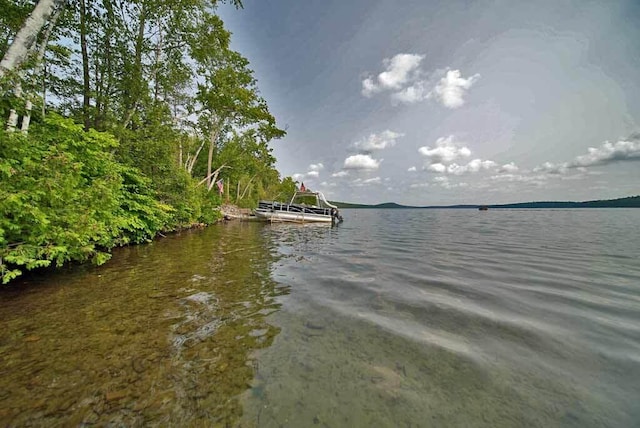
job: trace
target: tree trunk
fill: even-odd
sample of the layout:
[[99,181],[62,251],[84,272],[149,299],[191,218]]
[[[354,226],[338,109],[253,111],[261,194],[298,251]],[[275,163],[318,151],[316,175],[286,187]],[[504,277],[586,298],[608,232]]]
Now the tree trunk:
[[190,175],[191,174],[196,162],[199,155],[204,146],[206,141],[203,141],[192,158],[188,157],[187,160],[185,167],[187,171]]
[[242,194],[239,199],[244,199],[245,196],[252,182],[256,177],[255,174],[249,181]]
[[0,79],[8,73],[14,70],[24,61],[28,54],[29,50],[36,40],[37,36],[50,17],[54,9],[64,5],[65,0],[40,0],[17,34],[0,62]]
[[142,96],[142,80],[143,76],[142,65],[142,53],[144,46],[144,36],[146,24],[147,12],[147,5],[144,1],[140,12],[138,32],[136,37],[135,46],[135,60],[132,79],[131,80],[129,89],[130,95],[128,105],[128,110],[123,125],[126,129],[130,123],[136,110]]
[[90,86],[89,63],[87,44],[86,11],[86,4],[85,0],[80,0],[80,38],[83,74],[83,122],[85,131],[88,131],[90,127],[90,118],[89,114],[90,104]]
[[[199,186],[207,181],[212,177],[214,177],[215,178],[211,181],[215,184],[217,177],[222,169],[226,168],[230,168],[229,166],[223,165],[217,169],[198,183],[197,186]],[[210,190],[212,186],[207,188]]]
[[154,105],[156,105],[158,101],[159,95],[159,88],[158,73],[160,66],[160,61],[162,52],[163,44],[163,36],[162,29],[160,24],[158,24],[159,41],[156,46],[155,52],[154,67],[153,71],[154,89]]
[[[214,126],[211,132],[210,137],[210,143],[208,155],[207,170],[207,175],[210,180],[212,164],[213,157],[213,153],[215,148],[215,143],[217,139],[220,127],[218,126]],[[207,188],[211,188],[211,182],[212,181],[207,181]]]
[[[51,18],[38,51],[38,55],[36,59],[36,65],[35,74],[36,76],[42,73],[44,69],[44,57],[50,36],[63,9],[59,7]],[[22,121],[21,131],[26,134],[29,128],[32,108],[32,103],[30,99],[27,99],[25,107],[25,114]],[[44,107],[45,99],[43,94],[42,104],[43,102],[43,117],[44,115]],[[43,80],[43,89],[44,87],[44,78]]]
[[33,106],[31,100],[27,98],[25,105],[25,114],[23,117],[21,127],[21,132],[25,134],[28,133],[29,125],[30,125],[31,111]]
[[[7,132],[14,132],[17,125],[18,120],[19,116],[16,109],[12,108],[9,115],[7,122],[6,127]],[[20,81],[18,81],[14,89],[14,94],[18,99],[22,99],[22,87]]]

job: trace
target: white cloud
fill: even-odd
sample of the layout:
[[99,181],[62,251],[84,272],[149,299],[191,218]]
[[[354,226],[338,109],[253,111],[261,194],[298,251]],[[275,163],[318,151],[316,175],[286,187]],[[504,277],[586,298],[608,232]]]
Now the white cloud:
[[426,99],[433,98],[441,102],[444,106],[453,109],[464,105],[464,97],[466,93],[480,77],[479,73],[464,79],[459,70],[439,70],[432,73],[430,77],[424,78],[426,74],[420,67],[424,55],[402,53],[396,55],[392,58],[383,60],[386,70],[375,76],[367,76],[362,82],[362,94],[366,97],[371,97],[376,94],[385,91],[391,91],[391,100],[393,104],[403,103],[408,104],[415,103]]
[[377,150],[381,150],[390,147],[394,146],[396,143],[396,139],[404,136],[404,134],[394,132],[390,130],[386,130],[378,134],[371,134],[366,138],[362,140],[355,143],[354,146],[356,148],[367,152]]
[[502,165],[500,168],[499,172],[504,173],[513,173],[519,170],[519,169],[515,164],[514,162],[510,162],[510,163]]
[[406,170],[409,172],[416,172],[417,170],[418,169],[414,166],[412,166]]
[[345,159],[343,169],[360,169],[373,170],[378,168],[382,160],[378,160],[374,159],[369,155],[363,154],[357,154],[348,157]]
[[445,172],[447,168],[444,164],[440,163],[432,163],[434,164],[430,164],[427,168],[428,170],[433,171],[439,173],[443,173]]
[[467,187],[470,185],[467,183],[462,183],[464,182],[456,183],[452,183],[447,176],[436,176],[438,177],[434,177],[433,182],[447,189],[450,189],[463,187]]
[[590,147],[587,154],[576,157],[573,161],[566,165],[571,168],[604,165],[620,161],[636,160],[640,160],[640,138],[635,141],[619,141],[615,143],[605,142],[599,147],[595,148]]
[[478,73],[466,79],[462,77],[459,70],[449,70],[436,86],[431,95],[436,97],[445,107],[453,109],[461,106],[465,103],[463,98],[467,90],[481,77]]
[[474,172],[478,172],[482,170],[488,170],[496,167],[497,165],[494,161],[488,160],[475,159],[464,165],[459,165],[455,163],[450,164],[446,168],[446,172],[450,174],[461,175],[465,173]]
[[299,181],[305,178],[315,178],[319,177],[320,172],[323,168],[324,170],[324,166],[321,162],[316,164],[310,164],[306,173],[297,173],[292,175],[292,178],[297,181]]
[[380,91],[380,89],[375,83],[372,78],[368,77],[362,81],[362,94],[366,97],[370,97],[374,94]]
[[468,157],[471,155],[471,151],[467,147],[463,146],[462,147],[454,141],[454,135],[449,135],[451,136],[438,138],[434,148],[427,146],[421,147],[418,149],[420,154],[428,158],[432,164],[445,163],[451,162],[462,157]]
[[533,169],[534,172],[545,172],[551,174],[562,174],[566,173],[568,167],[568,163],[556,164],[549,162],[544,162],[542,165],[538,166]]
[[418,81],[412,85],[405,88],[398,92],[393,93],[391,96],[392,101],[397,102],[409,104],[418,102],[426,99],[431,96],[431,91],[427,87],[427,83],[424,81]]
[[359,187],[375,184],[380,184],[382,181],[380,177],[375,177],[373,178],[368,179],[356,178],[356,179],[352,181],[352,185]]
[[398,89],[408,81],[410,73],[418,68],[425,55],[409,54],[399,54],[390,59],[385,59],[386,71],[379,74],[378,77],[378,81],[385,87],[394,89]]
[[549,177],[543,174],[530,175],[520,174],[505,173],[507,174],[499,174],[491,176],[490,179],[497,182],[522,183],[530,183],[539,186],[546,184]]
[[558,163],[546,162],[534,168],[533,172],[545,172],[549,174],[566,174],[569,169],[577,169],[578,171],[585,172],[587,167],[607,165],[619,162],[628,161],[640,161],[640,136],[636,135],[632,135],[629,139],[620,141],[613,143],[607,141],[597,148],[591,147],[587,149],[587,154],[578,156],[569,162]]
[[413,75],[419,68],[420,63],[425,55],[409,54],[403,53],[395,55],[393,58],[383,60],[386,70],[378,75],[376,78],[368,77],[362,81],[362,94],[367,97],[383,90],[397,90],[415,77]]
[[449,135],[451,136],[438,138],[433,148],[426,146],[418,148],[420,154],[426,157],[429,164],[422,168],[437,173],[444,173],[456,175],[461,175],[467,173],[474,173],[485,170],[497,169],[498,165],[496,162],[490,160],[474,159],[465,164],[459,164],[453,161],[472,155],[470,149],[454,141],[454,135]]
[[364,180],[363,179],[363,184],[377,184],[381,183],[381,178],[379,177],[374,177],[376,178],[372,178]]
[[335,173],[332,174],[332,177],[338,178],[348,176],[350,172],[342,170],[344,171],[339,171]]

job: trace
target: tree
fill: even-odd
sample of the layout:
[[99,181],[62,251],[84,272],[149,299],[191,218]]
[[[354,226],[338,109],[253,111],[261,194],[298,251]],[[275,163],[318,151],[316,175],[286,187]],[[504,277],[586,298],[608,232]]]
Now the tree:
[[[198,69],[204,81],[198,84],[195,111],[199,116],[198,122],[200,130],[207,138],[209,147],[207,161],[206,178],[207,188],[211,189],[215,180],[212,172],[213,158],[223,140],[221,134],[224,129],[255,129],[255,135],[267,141],[284,136],[286,132],[276,127],[275,118],[270,114],[265,100],[260,96],[253,73],[248,66],[248,60],[237,52],[228,49],[228,33],[221,30],[222,24],[218,17],[211,17],[200,29],[199,34],[213,36],[212,44],[200,38],[192,40],[192,55],[198,63]],[[197,153],[201,150],[205,142],[204,140]],[[214,50],[209,48],[215,46]]]
[[0,79],[16,69],[27,57],[29,51],[36,40],[39,33],[49,19],[55,9],[64,5],[66,0],[40,0],[19,31],[16,35],[0,62]]

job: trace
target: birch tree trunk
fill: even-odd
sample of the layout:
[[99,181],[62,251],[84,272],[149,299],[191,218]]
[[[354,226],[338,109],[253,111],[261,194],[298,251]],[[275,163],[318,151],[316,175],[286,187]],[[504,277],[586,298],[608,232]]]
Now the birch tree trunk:
[[36,40],[37,36],[49,19],[54,9],[64,6],[65,0],[40,0],[32,12],[16,35],[1,61],[0,62],[0,79],[8,73],[16,69],[26,58],[30,49]]
[[208,155],[207,170],[207,176],[210,178],[207,182],[207,188],[211,189],[211,174],[213,155],[214,150],[220,127],[217,123],[213,128],[210,135],[210,143]]
[[[34,75],[37,76],[43,72],[44,68],[44,57],[50,36],[63,9],[59,7],[51,18],[38,51],[38,55],[36,61],[36,67]],[[25,114],[22,121],[21,131],[26,134],[29,128],[32,108],[32,102],[28,97],[25,106]],[[44,95],[42,100],[43,106],[43,118],[44,116],[44,110],[45,98]]]
[[[7,121],[6,128],[7,132],[14,132],[17,125],[18,120],[19,116],[15,108],[11,108],[9,116]],[[20,81],[18,81],[14,89],[14,94],[18,99],[22,98],[22,87]]]

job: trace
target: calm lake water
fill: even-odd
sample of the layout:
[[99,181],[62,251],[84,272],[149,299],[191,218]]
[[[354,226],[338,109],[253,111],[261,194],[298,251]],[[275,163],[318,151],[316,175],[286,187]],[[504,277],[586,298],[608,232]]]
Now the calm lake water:
[[445,426],[640,427],[640,210],[612,209],[562,210],[344,210],[345,222],[337,227],[229,223],[169,236],[151,244],[117,250],[112,260],[102,267],[74,267],[44,276],[32,276],[0,290],[0,426],[62,426],[93,425],[135,426],[394,427]]

